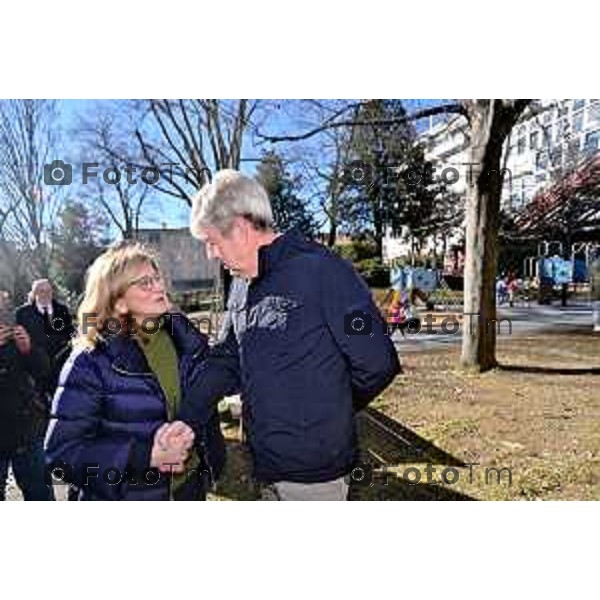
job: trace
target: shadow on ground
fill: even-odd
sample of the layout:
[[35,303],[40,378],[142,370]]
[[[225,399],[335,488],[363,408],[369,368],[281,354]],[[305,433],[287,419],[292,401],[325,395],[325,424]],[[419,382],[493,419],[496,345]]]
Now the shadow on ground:
[[[411,501],[434,500],[474,500],[471,497],[454,490],[447,486],[433,483],[420,483],[412,484],[388,471],[406,464],[418,465],[422,480],[426,480],[425,466],[429,464],[447,467],[466,467],[465,462],[441,449],[397,421],[372,408],[367,408],[357,418],[357,428],[359,439],[361,460],[373,466],[375,470],[365,483],[351,482],[349,500],[398,500]],[[383,466],[387,471],[380,472]]]
[[[396,466],[403,464],[428,463],[453,467],[464,467],[465,463],[441,449],[394,420],[373,409],[368,409],[357,417],[357,429],[359,440],[361,462],[372,464],[374,471],[372,479],[362,484],[351,481],[349,496],[349,500],[473,500],[473,498],[453,490],[448,486],[423,483],[410,484],[392,474],[383,477],[377,474],[377,470],[383,465]],[[226,420],[223,425],[227,443],[227,465],[214,494],[209,495],[211,500],[259,500],[259,491],[251,479],[251,459],[247,446],[239,441],[237,425],[232,420]]]
[[498,369],[502,371],[516,372],[520,373],[537,374],[562,375],[600,375],[600,368],[595,367],[589,368],[564,368],[542,367],[526,365],[515,365],[499,364]]

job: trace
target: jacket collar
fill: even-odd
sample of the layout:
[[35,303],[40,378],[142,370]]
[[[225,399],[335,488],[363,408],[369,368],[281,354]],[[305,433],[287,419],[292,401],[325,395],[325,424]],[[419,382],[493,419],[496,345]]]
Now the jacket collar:
[[265,276],[268,272],[274,269],[278,263],[285,259],[291,253],[302,245],[306,243],[300,234],[294,230],[279,236],[275,239],[270,244],[260,247],[258,251],[258,274],[256,280],[260,279]]
[[[135,337],[126,335],[110,335],[108,336],[100,336],[100,342],[108,355],[114,368],[119,371],[125,372],[129,374],[151,374],[150,368],[138,341]],[[172,338],[180,361],[186,356],[201,357],[208,347],[207,337],[200,333],[186,316],[180,313],[167,313],[164,318],[163,326]]]
[[[52,314],[56,314],[62,311],[64,305],[63,305],[53,298],[49,307]],[[42,311],[40,311],[41,305],[40,306],[34,298],[28,305],[33,313],[36,314],[42,315]]]

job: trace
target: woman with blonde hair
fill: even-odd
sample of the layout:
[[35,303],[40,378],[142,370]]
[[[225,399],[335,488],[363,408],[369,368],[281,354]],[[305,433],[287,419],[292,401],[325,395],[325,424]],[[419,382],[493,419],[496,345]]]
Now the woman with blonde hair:
[[46,452],[50,470],[78,488],[80,499],[143,500],[202,499],[222,468],[225,452],[217,411],[213,406],[191,427],[176,419],[179,403],[204,374],[208,340],[181,314],[169,312],[169,302],[156,257],[139,243],[124,242],[113,247],[97,258],[88,271],[84,297],[79,310],[79,333],[74,350],[62,371],[46,440]]

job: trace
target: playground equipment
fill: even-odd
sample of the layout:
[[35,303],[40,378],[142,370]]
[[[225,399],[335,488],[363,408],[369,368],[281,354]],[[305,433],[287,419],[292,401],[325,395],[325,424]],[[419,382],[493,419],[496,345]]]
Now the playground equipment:
[[388,323],[399,328],[403,334],[406,327],[419,329],[420,323],[419,314],[415,306],[417,299],[421,301],[428,311],[433,311],[437,305],[445,312],[451,310],[460,310],[462,306],[462,295],[455,294],[446,281],[439,270],[408,266],[392,265],[390,272],[390,290],[384,301]]
[[420,321],[413,306],[417,297],[429,307],[429,294],[435,290],[438,284],[438,270],[398,265],[392,265],[390,272],[390,292],[384,302],[388,314],[387,319],[389,324],[397,327],[403,334],[406,327],[420,329]]
[[525,277],[535,282],[537,286],[540,303],[547,303],[552,296],[556,287],[564,288],[565,286],[588,283],[590,266],[595,258],[600,252],[600,244],[593,242],[579,242],[571,244],[570,259],[564,258],[563,243],[558,241],[545,241],[538,243],[538,256],[526,258],[524,262],[524,271]]

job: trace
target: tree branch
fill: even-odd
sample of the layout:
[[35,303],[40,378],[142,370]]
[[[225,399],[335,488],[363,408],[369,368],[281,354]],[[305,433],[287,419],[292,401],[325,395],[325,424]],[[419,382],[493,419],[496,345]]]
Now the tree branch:
[[[442,114],[458,114],[469,118],[469,114],[465,107],[458,103],[451,103],[416,111],[403,118],[391,119],[369,120],[365,121],[355,120],[335,121],[333,117],[321,125],[301,134],[280,136],[272,136],[256,133],[257,137],[267,142],[273,143],[299,141],[308,139],[322,132],[333,129],[343,127],[379,126],[405,123]],[[347,111],[349,107],[346,107],[343,112]]]

